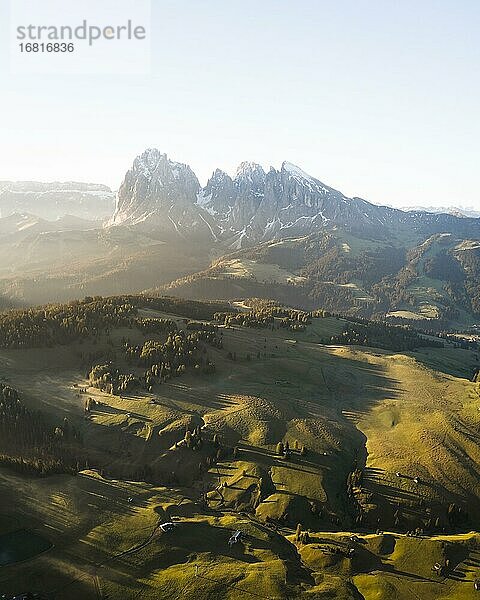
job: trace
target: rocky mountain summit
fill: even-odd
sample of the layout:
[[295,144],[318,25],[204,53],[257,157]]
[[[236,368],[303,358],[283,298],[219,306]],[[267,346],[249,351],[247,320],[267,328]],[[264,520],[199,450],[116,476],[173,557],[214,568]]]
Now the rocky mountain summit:
[[196,176],[188,165],[172,161],[166,155],[155,149],[148,149],[140,156],[136,158],[131,169],[127,173],[118,191],[116,209],[109,225],[128,225],[158,233],[183,235],[200,233],[207,237],[215,237],[209,222],[209,215],[195,204],[202,188]]

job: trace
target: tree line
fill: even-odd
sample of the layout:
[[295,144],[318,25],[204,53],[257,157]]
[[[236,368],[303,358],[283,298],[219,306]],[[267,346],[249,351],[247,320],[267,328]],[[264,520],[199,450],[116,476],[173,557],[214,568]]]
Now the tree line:
[[196,319],[212,320],[215,313],[220,309],[225,309],[227,304],[212,302],[200,302],[170,298],[126,295],[105,298],[101,297],[89,297],[64,304],[52,304],[41,307],[10,311],[0,314],[0,348],[21,348],[50,347],[60,344],[68,344],[77,340],[97,336],[113,327],[138,327],[145,332],[165,332],[176,328],[175,322],[169,319],[136,319],[139,308],[168,312]]

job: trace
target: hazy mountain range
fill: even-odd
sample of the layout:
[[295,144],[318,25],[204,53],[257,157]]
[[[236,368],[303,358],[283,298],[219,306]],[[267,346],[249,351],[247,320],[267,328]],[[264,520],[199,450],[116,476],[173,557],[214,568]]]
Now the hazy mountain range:
[[111,216],[115,200],[115,195],[109,187],[99,184],[95,184],[74,182],[52,183],[0,181],[0,217],[7,217],[16,213],[22,213],[33,214],[45,219],[54,220],[67,215],[71,215],[89,220],[103,220]]
[[480,212],[471,206],[451,206],[447,207],[429,206],[406,206],[401,208],[401,210],[408,211],[417,211],[435,213],[445,213],[452,214],[456,216],[465,217],[480,218]]
[[233,298],[267,296],[307,307],[319,306],[360,315],[474,324],[480,311],[479,295],[480,253],[480,220],[466,215],[416,210],[407,211],[372,204],[361,198],[349,198],[289,162],[267,171],[253,162],[242,163],[233,177],[218,168],[203,188],[190,166],[174,161],[154,148],[137,157],[119,187],[113,212],[113,194],[107,187],[90,184],[69,184],[3,183],[0,187],[0,212],[8,217],[0,219],[0,293],[16,302],[38,302],[77,297],[87,294],[105,294],[154,288],[165,293],[202,298]]

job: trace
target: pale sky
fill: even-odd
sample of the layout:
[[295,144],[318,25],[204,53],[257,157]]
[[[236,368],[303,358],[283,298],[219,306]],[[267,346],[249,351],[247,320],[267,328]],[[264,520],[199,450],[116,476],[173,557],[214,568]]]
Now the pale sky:
[[[0,179],[73,180],[105,183],[116,189],[136,155],[148,147],[156,147],[178,161],[190,164],[203,184],[217,166],[232,174],[241,161],[250,160],[278,168],[284,159],[294,163],[317,178],[351,196],[359,196],[376,203],[397,205],[480,206],[479,184],[480,94],[480,1],[469,0],[154,0],[149,31],[152,42],[151,73],[138,75],[115,73],[104,75],[25,75],[9,72],[7,11],[9,0],[0,0],[0,72]],[[42,2],[35,2],[37,18],[41,12]]]

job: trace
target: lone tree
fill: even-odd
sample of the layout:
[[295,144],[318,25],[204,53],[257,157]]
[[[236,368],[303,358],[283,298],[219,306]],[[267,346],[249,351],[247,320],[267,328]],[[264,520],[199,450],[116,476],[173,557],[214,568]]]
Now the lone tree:
[[282,442],[278,442],[277,446],[276,447],[276,451],[278,455],[283,455],[284,451],[284,446]]
[[295,541],[298,542],[300,541],[302,532],[302,525],[299,523],[298,522],[296,529],[295,537]]

